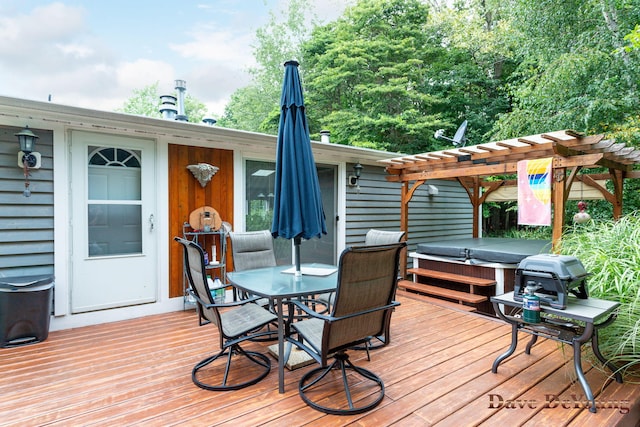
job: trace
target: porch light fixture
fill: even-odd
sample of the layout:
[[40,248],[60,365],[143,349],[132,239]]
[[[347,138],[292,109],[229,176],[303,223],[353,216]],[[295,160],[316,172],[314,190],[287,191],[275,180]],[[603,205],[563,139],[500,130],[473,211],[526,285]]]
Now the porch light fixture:
[[353,166],[354,175],[350,175],[348,178],[348,182],[349,186],[359,186],[359,179],[361,175],[361,173],[364,168],[359,162]]
[[40,168],[40,153],[34,152],[36,139],[40,138],[35,134],[26,126],[23,130],[15,134],[18,139],[21,151],[18,154],[18,167],[36,168]]
[[17,163],[18,167],[22,168],[24,172],[25,182],[25,188],[22,194],[26,197],[30,197],[31,193],[29,186],[30,186],[29,178],[30,174],[30,169],[38,169],[41,165],[41,154],[37,152],[34,152],[36,139],[40,138],[32,132],[26,125],[23,130],[15,134],[18,139],[20,147],[20,151],[18,153],[18,161]]

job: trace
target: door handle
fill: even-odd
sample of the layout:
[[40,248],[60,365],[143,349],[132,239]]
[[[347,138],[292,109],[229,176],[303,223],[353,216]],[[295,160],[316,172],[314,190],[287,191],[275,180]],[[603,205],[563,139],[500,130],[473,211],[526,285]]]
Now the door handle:
[[154,227],[154,215],[152,214],[151,213],[148,220],[149,224],[149,231],[153,231]]

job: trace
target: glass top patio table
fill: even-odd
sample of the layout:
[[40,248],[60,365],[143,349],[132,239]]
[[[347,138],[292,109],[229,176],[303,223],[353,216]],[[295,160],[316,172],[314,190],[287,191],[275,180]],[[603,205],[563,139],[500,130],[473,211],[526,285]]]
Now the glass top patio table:
[[[284,272],[291,269],[290,265],[262,268],[237,272],[231,272],[227,274],[229,281],[236,287],[247,292],[267,298],[288,298],[334,291],[337,284],[337,267],[323,264],[304,264],[300,267],[304,275],[295,278],[295,274]],[[304,274],[306,269],[320,272],[321,269],[334,272],[325,276]]]
[[[284,272],[291,269],[290,265],[263,268],[227,273],[228,281],[235,287],[250,294],[268,298],[275,303],[278,319],[278,355],[284,355],[284,323],[282,306],[283,300],[304,296],[320,294],[335,291],[337,286],[337,267],[330,265],[314,263],[310,264],[302,264],[301,269],[303,274],[297,277],[292,273]],[[284,393],[284,368],[285,362],[284,357],[278,357],[278,366],[279,388],[280,393]]]

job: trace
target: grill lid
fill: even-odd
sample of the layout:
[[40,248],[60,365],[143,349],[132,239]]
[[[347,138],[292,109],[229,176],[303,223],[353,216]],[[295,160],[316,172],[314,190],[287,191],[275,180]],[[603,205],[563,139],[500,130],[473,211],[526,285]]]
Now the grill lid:
[[548,254],[541,254],[528,257],[522,260],[518,266],[518,270],[522,270],[522,273],[533,272],[539,272],[554,273],[558,279],[569,282],[580,280],[587,276],[588,274],[581,262],[575,257],[566,255]]

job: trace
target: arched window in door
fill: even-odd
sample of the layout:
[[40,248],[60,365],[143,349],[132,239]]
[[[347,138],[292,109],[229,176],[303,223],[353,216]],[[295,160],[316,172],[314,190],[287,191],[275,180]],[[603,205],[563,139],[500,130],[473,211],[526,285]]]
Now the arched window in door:
[[88,257],[95,257],[121,255],[126,255],[142,253],[142,232],[141,165],[141,151],[114,147],[104,147],[88,146],[88,199],[87,203],[88,227]]

